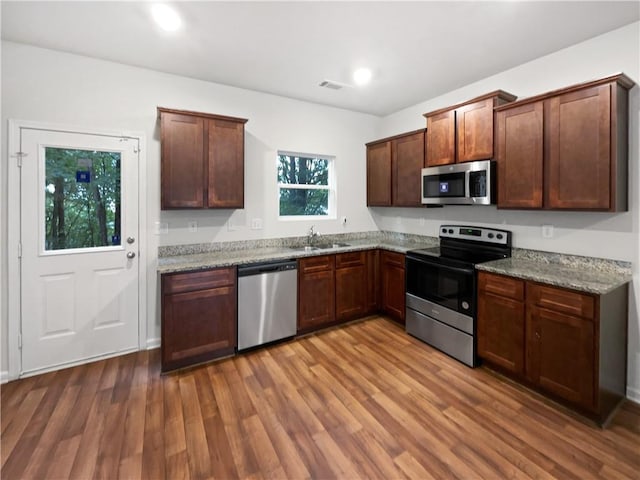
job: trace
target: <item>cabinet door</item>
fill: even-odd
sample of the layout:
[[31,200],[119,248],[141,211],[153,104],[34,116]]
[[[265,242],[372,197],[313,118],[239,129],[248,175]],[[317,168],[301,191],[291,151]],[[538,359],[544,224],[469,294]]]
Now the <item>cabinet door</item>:
[[493,98],[488,99],[465,105],[456,109],[456,121],[457,139],[456,162],[463,162],[488,159],[493,159],[494,155],[494,132],[493,128],[494,116],[493,110],[494,102]]
[[542,101],[497,112],[497,152],[498,182],[498,208],[543,208],[543,202],[543,105]]
[[[186,291],[178,284],[174,290],[181,293],[163,293],[162,308],[162,370],[165,371],[206,361],[220,356],[232,354],[236,347],[237,301],[235,284],[205,289]],[[202,282],[203,278],[198,278],[195,282]],[[163,290],[170,291],[164,288],[165,283],[163,281]]]
[[378,144],[367,146],[367,206],[390,206],[392,201],[391,190],[391,142],[384,142]]
[[432,116],[427,117],[427,133],[426,156],[426,166],[435,166],[455,163],[455,110],[448,110],[448,111]]
[[366,314],[373,314],[379,310],[380,300],[380,254],[379,250],[371,250],[366,252],[366,264],[367,272],[366,276],[367,288]]
[[405,320],[405,274],[404,255],[398,253],[383,251],[381,254],[381,282],[382,310],[399,322],[404,324]]
[[208,208],[244,208],[244,124],[236,122],[214,119],[208,119],[207,124],[208,136],[207,148]]
[[[363,262],[359,265],[337,268],[335,272],[336,319],[339,321],[345,321],[361,317],[365,315],[367,302],[367,293],[366,266]],[[363,251],[362,255],[364,259]]]
[[298,332],[305,332],[331,324],[335,322],[335,284],[334,255],[304,258],[299,260],[298,271]]
[[607,84],[570,93],[549,99],[547,138],[549,149],[547,164],[547,207],[562,209],[583,209],[606,210],[610,209],[611,179],[611,112],[611,86]]
[[527,312],[526,351],[526,372],[529,379],[545,390],[584,408],[595,409],[595,364],[594,325],[592,321],[559,313],[528,304]]
[[161,112],[161,209],[182,208],[204,208],[205,173],[204,168],[204,119],[195,116]]
[[395,206],[421,206],[421,171],[424,166],[425,160],[425,136],[424,132],[420,132],[393,140],[392,145],[393,186],[392,191],[393,199],[392,204]]
[[518,375],[524,375],[524,357],[525,335],[524,329],[525,313],[525,307],[523,302],[497,296],[481,291],[478,298],[477,338],[478,344],[478,355],[496,365]]

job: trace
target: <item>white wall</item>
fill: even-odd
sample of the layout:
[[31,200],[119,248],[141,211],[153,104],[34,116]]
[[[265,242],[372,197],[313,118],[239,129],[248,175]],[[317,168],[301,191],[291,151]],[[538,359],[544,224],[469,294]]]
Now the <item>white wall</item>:
[[[514,232],[514,243],[516,247],[633,261],[634,280],[630,293],[629,313],[628,395],[640,401],[640,177],[639,159],[640,155],[640,93],[637,85],[630,91],[629,110],[629,212],[613,214],[579,212],[505,211],[490,207],[447,206],[441,209],[372,209],[378,228],[437,236],[439,225],[446,222],[479,224],[506,228]],[[499,89],[505,90],[522,98],[624,71],[635,82],[640,82],[640,22],[630,25],[549,55],[385,117],[378,132],[379,138],[424,127],[426,122],[423,113],[471,99],[482,94]],[[554,238],[542,239],[541,225],[554,225]]]
[[[366,206],[366,188],[365,143],[375,138],[378,117],[215,84],[9,42],[2,42],[2,144],[7,146],[7,118],[104,129],[141,132],[146,135],[147,191],[141,193],[147,204],[147,224],[140,227],[147,230],[147,262],[143,270],[148,282],[148,338],[157,344],[159,336],[156,303],[156,270],[158,245],[303,235],[312,222],[277,222],[276,153],[277,149],[335,155],[338,187],[338,217],[347,216],[347,224],[344,228],[337,219],[315,222],[320,233],[334,233],[375,230],[376,226]],[[160,161],[159,131],[156,116],[156,106],[192,110],[248,118],[245,130],[245,210],[161,212],[159,207]],[[2,274],[1,371],[7,371],[7,337],[6,284],[7,247],[2,248]],[[1,220],[6,223],[7,193],[7,148],[2,148]],[[154,235],[157,221],[169,223],[169,235]],[[247,228],[252,218],[262,218],[264,227],[261,231]],[[188,220],[199,221],[198,233],[188,233]],[[7,246],[7,229],[3,222],[1,244]],[[239,230],[229,231],[227,223],[230,218]]]

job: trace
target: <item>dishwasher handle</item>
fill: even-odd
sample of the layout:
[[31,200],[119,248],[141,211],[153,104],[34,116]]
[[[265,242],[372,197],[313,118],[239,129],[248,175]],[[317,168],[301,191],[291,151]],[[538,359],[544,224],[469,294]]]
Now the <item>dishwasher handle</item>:
[[245,265],[238,267],[238,277],[263,274],[297,269],[297,264],[295,260],[287,260],[285,261],[268,262]]

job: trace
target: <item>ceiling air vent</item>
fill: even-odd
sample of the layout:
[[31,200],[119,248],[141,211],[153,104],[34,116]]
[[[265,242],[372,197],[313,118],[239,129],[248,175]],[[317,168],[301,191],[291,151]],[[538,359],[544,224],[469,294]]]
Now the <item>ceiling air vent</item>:
[[318,86],[334,90],[339,90],[345,87],[351,87],[350,85],[335,81],[331,80],[323,80]]

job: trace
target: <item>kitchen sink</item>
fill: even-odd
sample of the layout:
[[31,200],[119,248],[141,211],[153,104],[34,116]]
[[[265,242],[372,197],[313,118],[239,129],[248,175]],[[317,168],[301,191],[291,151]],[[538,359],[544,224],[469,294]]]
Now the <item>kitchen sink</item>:
[[329,249],[346,247],[351,245],[347,243],[343,243],[338,242],[334,243],[318,244],[310,246],[309,245],[305,246],[295,246],[289,247],[294,250],[306,251],[325,250]]
[[321,249],[317,246],[292,246],[288,248],[290,248],[294,250],[305,251],[313,251]]

